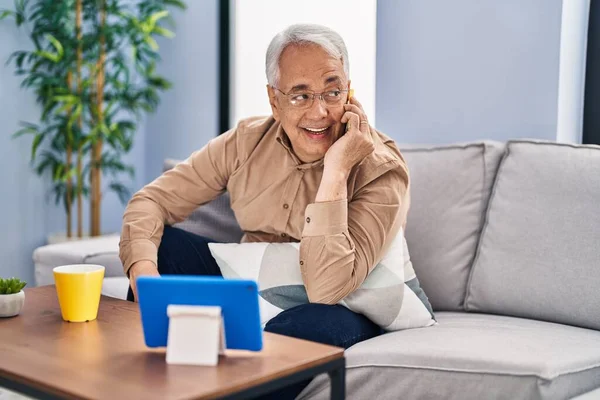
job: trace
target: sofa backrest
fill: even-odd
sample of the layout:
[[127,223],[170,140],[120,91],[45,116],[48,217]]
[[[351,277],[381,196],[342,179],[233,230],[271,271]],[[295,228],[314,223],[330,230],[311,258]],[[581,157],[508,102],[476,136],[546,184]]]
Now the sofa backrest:
[[[238,224],[233,211],[230,206],[230,198],[227,192],[212,201],[198,208],[184,221],[175,225],[177,227],[201,236],[212,239],[218,242],[227,243],[239,243],[243,235],[242,231]],[[173,168],[179,161],[172,159],[164,160],[163,172]]]
[[[410,171],[412,200],[408,218],[406,236],[414,269],[435,311],[473,311],[525,317],[600,329],[600,150],[600,146],[576,146],[534,141],[511,141],[506,144],[495,142],[477,142],[458,145],[432,146],[400,146]],[[180,226],[186,230],[224,242],[239,242],[242,233],[229,206],[229,197],[225,194],[212,202],[199,208]],[[165,169],[172,168],[177,161],[166,160]]]
[[465,294],[469,275],[483,223],[483,219],[499,161],[504,151],[504,144],[496,142],[476,142],[464,144],[435,146],[399,146],[407,162],[411,179],[411,204],[407,220],[406,237],[411,258],[417,276],[435,311],[454,311],[463,310]]
[[500,165],[489,206],[476,259],[471,274],[466,301],[466,310],[532,318],[596,329],[600,329],[600,146],[577,146],[545,142],[513,141],[507,144],[507,151]]
[[[409,211],[406,236],[414,269],[435,311],[453,311],[464,310],[464,301],[467,283],[483,223],[483,219],[499,161],[504,151],[504,144],[496,142],[476,142],[463,144],[439,146],[400,146],[408,165],[411,178],[411,207]],[[198,208],[188,219],[177,226],[188,231],[222,242],[239,242],[242,233],[229,206],[229,196],[224,194],[212,202]],[[172,169],[178,160],[165,160],[164,170]]]

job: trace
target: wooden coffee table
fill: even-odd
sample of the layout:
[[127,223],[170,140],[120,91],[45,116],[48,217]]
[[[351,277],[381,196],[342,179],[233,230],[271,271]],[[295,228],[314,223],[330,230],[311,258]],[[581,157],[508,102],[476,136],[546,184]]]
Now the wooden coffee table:
[[337,400],[345,397],[345,362],[343,349],[265,332],[263,352],[228,351],[216,367],[181,366],[165,364],[165,349],[151,349],[145,346],[138,304],[102,296],[97,320],[85,323],[69,323],[62,320],[54,286],[26,289],[25,306],[19,316],[0,320],[0,385],[33,397],[48,398],[105,399],[249,399],[326,372],[331,378],[331,397]]

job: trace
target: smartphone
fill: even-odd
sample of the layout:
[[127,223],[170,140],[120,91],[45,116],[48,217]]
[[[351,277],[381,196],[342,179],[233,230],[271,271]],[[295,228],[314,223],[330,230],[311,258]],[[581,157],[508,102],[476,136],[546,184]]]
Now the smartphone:
[[[348,99],[346,104],[350,104],[350,99],[353,97],[354,93],[354,89],[349,89],[348,95]],[[345,125],[343,131],[343,133],[346,133],[347,131],[347,124],[343,124]]]

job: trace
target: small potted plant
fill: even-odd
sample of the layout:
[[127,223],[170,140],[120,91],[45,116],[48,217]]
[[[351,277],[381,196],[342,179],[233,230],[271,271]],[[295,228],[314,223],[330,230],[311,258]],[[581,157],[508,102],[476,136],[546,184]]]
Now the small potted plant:
[[11,317],[19,314],[23,306],[25,298],[25,294],[22,289],[25,287],[26,283],[16,278],[4,279],[0,278],[0,317]]

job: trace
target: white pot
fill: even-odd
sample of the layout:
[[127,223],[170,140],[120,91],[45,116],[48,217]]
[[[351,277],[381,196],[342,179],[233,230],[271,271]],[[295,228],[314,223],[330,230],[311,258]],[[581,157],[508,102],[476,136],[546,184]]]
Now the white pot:
[[24,304],[25,298],[25,294],[22,289],[20,292],[12,294],[4,295],[0,295],[0,317],[10,317],[15,316],[19,314]]

